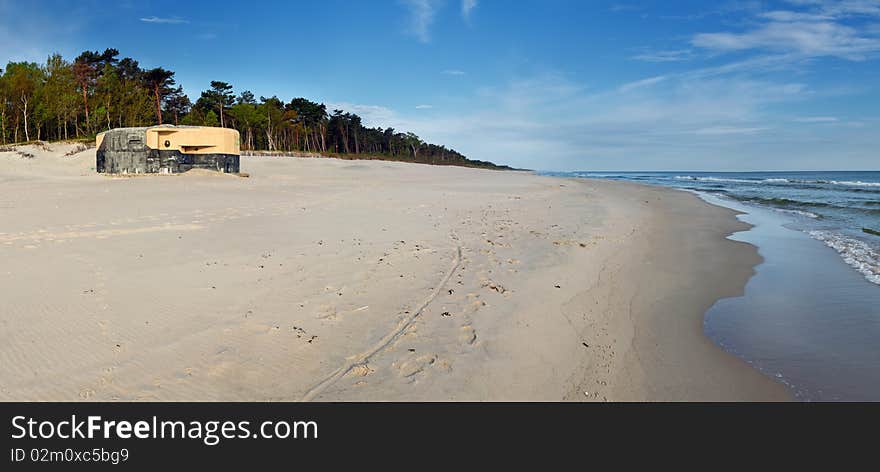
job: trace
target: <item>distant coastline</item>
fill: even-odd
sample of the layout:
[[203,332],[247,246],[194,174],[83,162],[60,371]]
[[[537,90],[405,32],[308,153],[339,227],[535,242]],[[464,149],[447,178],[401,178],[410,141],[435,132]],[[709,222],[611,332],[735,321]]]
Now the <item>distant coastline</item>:
[[521,169],[515,168],[505,165],[500,165],[487,161],[467,159],[451,161],[424,159],[416,159],[385,154],[352,154],[321,152],[283,151],[251,150],[244,150],[241,155],[252,157],[287,157],[310,158],[333,158],[347,160],[380,160],[398,162],[405,162],[430,165],[467,167],[496,170],[529,171],[531,169]]

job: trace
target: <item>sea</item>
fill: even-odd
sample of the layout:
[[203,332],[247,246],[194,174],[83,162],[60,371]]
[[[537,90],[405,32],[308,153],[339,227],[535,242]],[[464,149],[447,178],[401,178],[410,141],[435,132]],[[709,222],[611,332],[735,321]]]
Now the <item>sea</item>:
[[748,283],[742,296],[720,300],[705,314],[705,333],[726,350],[740,357],[762,372],[789,387],[795,398],[808,401],[880,401],[880,171],[792,172],[546,172],[542,174],[564,177],[619,180],[670,187],[695,193],[709,203],[741,211],[738,218],[753,225],[751,229],[734,234],[729,238],[754,244],[764,259]]

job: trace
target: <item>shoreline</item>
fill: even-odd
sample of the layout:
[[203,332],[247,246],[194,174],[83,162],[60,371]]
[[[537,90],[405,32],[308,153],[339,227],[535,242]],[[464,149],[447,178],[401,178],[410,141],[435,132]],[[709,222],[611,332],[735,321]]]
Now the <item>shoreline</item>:
[[[709,204],[695,195],[673,189],[636,183],[613,182],[622,185],[623,193],[633,186],[655,197],[657,204],[649,205],[654,232],[648,236],[650,249],[632,257],[640,258],[645,265],[662,268],[663,277],[653,278],[649,290],[638,294],[633,303],[633,313],[644,327],[634,334],[632,348],[621,371],[622,378],[640,378],[645,389],[631,388],[625,383],[615,392],[617,399],[675,401],[683,399],[702,401],[780,401],[794,398],[785,386],[760,372],[745,361],[726,351],[703,332],[705,313],[719,300],[742,295],[746,284],[755,273],[755,267],[763,261],[754,245],[728,239],[733,233],[749,230],[751,226],[735,218],[739,212]],[[664,365],[675,364],[680,375],[674,378],[664,373]]]
[[177,179],[106,179],[93,173],[94,149],[64,157],[64,145],[50,151],[35,148],[33,160],[0,152],[0,215],[8,222],[0,235],[0,255],[9,264],[0,276],[2,321],[7,328],[0,336],[0,400],[81,400],[396,401],[486,400],[587,401],[790,400],[786,388],[727,352],[703,334],[703,314],[718,298],[739,295],[760,259],[754,247],[725,237],[745,227],[731,212],[670,189],[607,181],[583,181],[459,167],[428,167],[388,161],[242,158],[249,179],[222,179],[196,174]]
[[731,238],[757,246],[765,261],[749,281],[742,297],[721,300],[706,313],[706,333],[726,350],[745,360],[768,376],[786,385],[799,401],[875,401],[880,393],[880,377],[876,367],[880,352],[871,341],[880,334],[875,315],[880,298],[876,285],[841,259],[835,250],[803,231],[790,227],[790,220],[771,208],[752,207],[708,195],[699,196],[710,203],[743,212],[739,218],[753,226],[751,230],[736,234]]

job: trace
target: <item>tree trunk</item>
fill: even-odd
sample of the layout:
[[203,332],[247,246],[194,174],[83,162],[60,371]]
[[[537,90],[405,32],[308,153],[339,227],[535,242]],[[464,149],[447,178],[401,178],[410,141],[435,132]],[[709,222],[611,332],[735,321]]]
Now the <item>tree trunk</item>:
[[274,142],[272,136],[271,129],[267,127],[266,132],[267,138],[268,150],[272,151],[276,149],[275,148]]
[[27,111],[28,103],[25,95],[22,95],[21,99],[24,105],[23,110],[24,128],[26,141],[30,141],[29,136],[27,117]]
[[158,83],[154,84],[154,91],[156,102],[156,114],[159,125],[163,124],[162,120],[161,107],[161,100]]
[[84,106],[86,122],[87,124],[89,120],[89,111],[87,95],[87,87],[84,82],[82,85],[82,91]]

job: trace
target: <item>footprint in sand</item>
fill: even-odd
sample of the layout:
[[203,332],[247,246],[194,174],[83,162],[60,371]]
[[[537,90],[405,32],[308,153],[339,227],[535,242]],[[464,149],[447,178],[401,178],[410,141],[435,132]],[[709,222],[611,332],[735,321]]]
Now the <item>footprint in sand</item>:
[[353,367],[346,375],[349,376],[353,376],[364,377],[369,375],[375,372],[375,369],[368,364],[360,364]]
[[419,373],[423,372],[427,367],[433,365],[437,358],[432,354],[427,354],[421,356],[409,359],[397,365],[401,377],[407,378],[412,377]]
[[316,313],[316,318],[321,319],[335,319],[337,316],[337,310],[331,305],[321,305],[319,308],[317,315]]
[[487,305],[485,301],[474,299],[469,306],[472,313],[476,313],[478,311],[483,307]]
[[459,341],[464,344],[472,345],[476,342],[477,336],[475,329],[469,325],[465,325],[460,328],[459,337]]
[[505,287],[498,283],[488,279],[483,279],[480,283],[481,287],[488,288],[489,290],[493,290],[501,294],[507,293],[509,291]]

